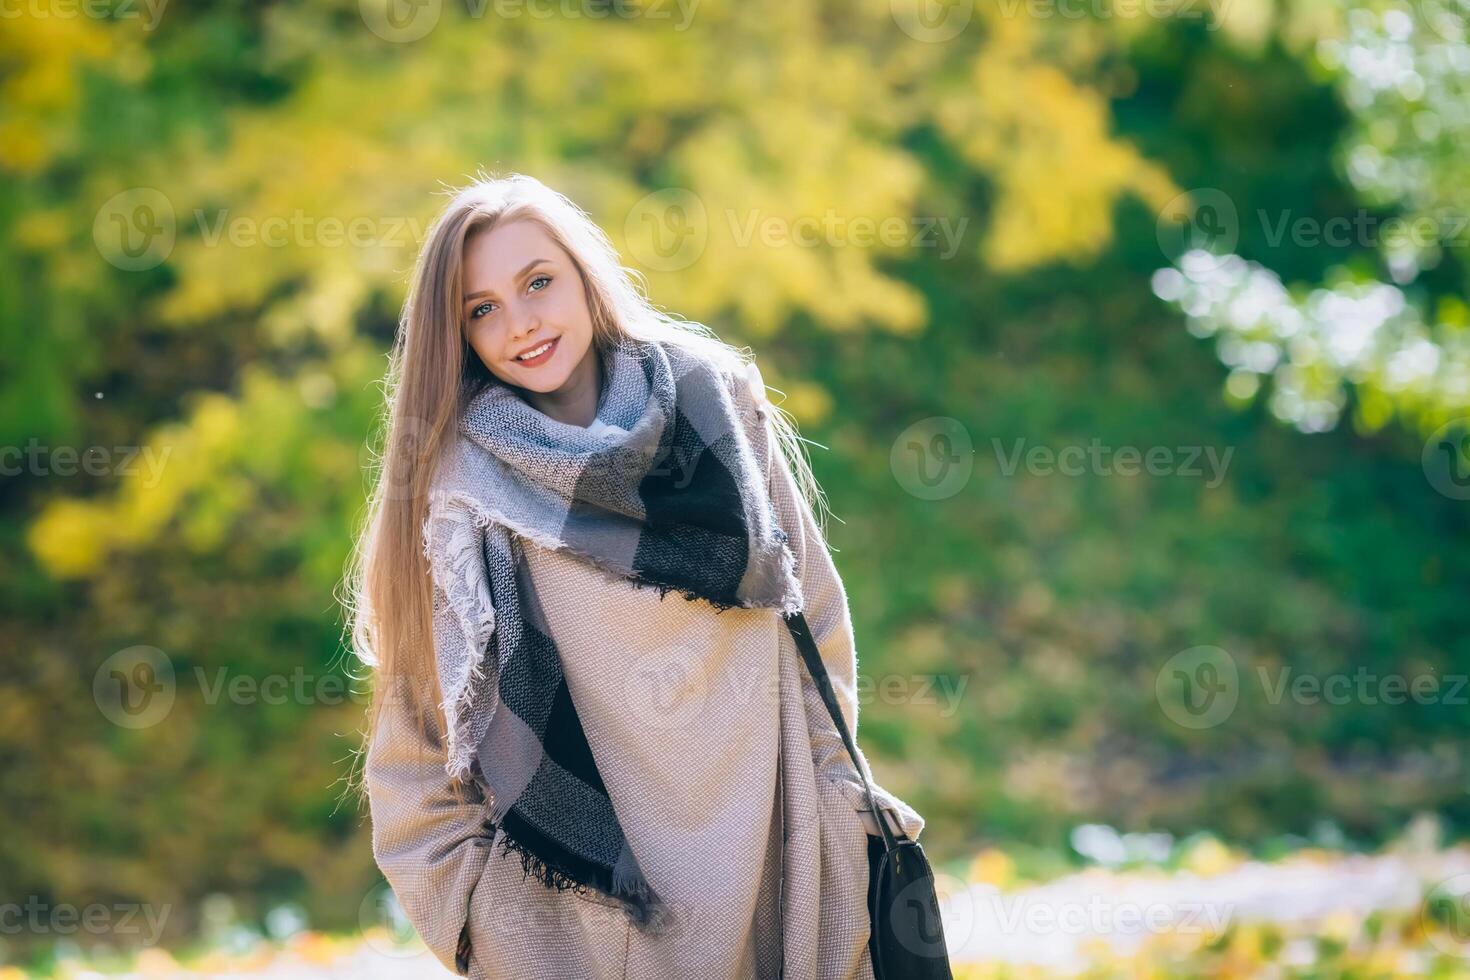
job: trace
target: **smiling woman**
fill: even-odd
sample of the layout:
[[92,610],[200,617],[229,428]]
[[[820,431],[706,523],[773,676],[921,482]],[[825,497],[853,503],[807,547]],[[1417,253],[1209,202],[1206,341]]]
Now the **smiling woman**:
[[[916,840],[925,820],[875,783],[868,796],[861,752],[850,754],[803,656],[819,657],[841,716],[857,730],[856,657],[847,600],[812,507],[812,480],[791,425],[769,401],[755,364],[700,325],[672,319],[651,307],[601,231],[572,203],[529,177],[482,181],[461,192],[431,229],[419,261],[393,360],[387,462],[359,548],[354,641],[375,674],[365,773],[376,859],[412,923],[443,964],[475,978],[541,976],[873,979],[868,906],[869,836],[881,834],[874,806],[889,814],[888,826]],[[783,617],[801,618],[804,651]]]
[[474,233],[464,244],[465,339],[492,375],[520,389],[528,402],[547,415],[569,425],[588,426],[595,418],[600,380],[585,282],[577,265],[538,221],[514,219]]

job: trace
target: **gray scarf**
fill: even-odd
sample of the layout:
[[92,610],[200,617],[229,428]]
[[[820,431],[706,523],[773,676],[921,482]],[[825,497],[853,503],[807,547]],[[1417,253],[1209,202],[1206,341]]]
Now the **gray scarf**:
[[436,476],[425,533],[426,556],[444,599],[435,605],[435,645],[448,727],[449,775],[472,777],[486,791],[490,825],[504,828],[502,852],[519,851],[525,871],[551,888],[594,889],[620,902],[638,925],[656,932],[668,927],[668,909],[644,877],[619,823],[586,740],[522,552],[522,539],[574,555],[637,585],[707,602],[714,613],[730,607],[769,607],[787,615],[799,613],[803,603],[794,562],[733,399],[732,385],[746,383],[737,366],[715,365],[674,344],[626,339],[599,351],[605,371],[595,423],[587,428],[563,424],[534,409],[510,387],[496,381],[473,396],[462,413],[460,437]]

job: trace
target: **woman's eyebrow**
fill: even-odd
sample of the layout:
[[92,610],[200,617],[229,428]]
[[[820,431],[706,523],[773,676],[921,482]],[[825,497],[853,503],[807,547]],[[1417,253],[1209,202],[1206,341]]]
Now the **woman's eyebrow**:
[[[513,278],[518,279],[522,277],[533,268],[539,264],[550,262],[550,260],[545,258],[536,258],[528,262]],[[466,302],[478,297],[492,292],[492,290],[482,290],[477,292],[464,295],[463,301]]]

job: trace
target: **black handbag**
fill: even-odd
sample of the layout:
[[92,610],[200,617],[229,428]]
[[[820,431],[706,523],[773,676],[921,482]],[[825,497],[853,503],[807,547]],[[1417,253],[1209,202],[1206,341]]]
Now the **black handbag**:
[[878,808],[869,779],[858,760],[858,750],[841,712],[827,672],[804,616],[800,612],[783,617],[861,778],[869,807],[882,836],[868,835],[869,886],[867,899],[871,925],[868,945],[876,980],[952,980],[933,873],[920,844],[906,836],[895,813]]

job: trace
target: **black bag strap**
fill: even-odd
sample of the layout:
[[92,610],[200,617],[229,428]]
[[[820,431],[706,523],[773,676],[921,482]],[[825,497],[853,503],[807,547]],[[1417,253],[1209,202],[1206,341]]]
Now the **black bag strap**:
[[782,614],[808,671],[812,677],[862,781],[867,802],[882,833],[885,849],[890,850],[897,846],[897,837],[890,829],[884,813],[878,806],[867,774],[862,766],[854,739],[843,717],[827,671],[803,613]]

